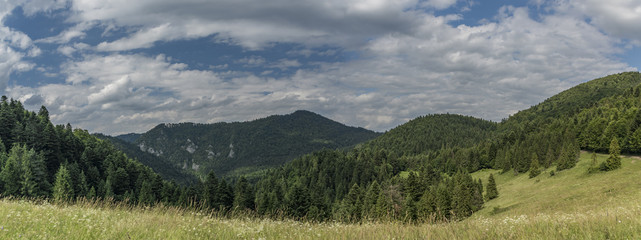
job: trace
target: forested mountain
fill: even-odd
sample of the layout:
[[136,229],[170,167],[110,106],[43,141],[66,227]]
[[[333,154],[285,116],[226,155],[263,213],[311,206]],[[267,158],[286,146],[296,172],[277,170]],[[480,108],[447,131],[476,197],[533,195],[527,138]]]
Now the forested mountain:
[[[484,189],[480,181],[472,179],[467,173],[486,168],[503,169],[502,173],[519,174],[531,171],[530,177],[540,173],[540,169],[554,167],[558,172],[575,166],[580,148],[618,152],[619,144],[624,151],[641,152],[641,75],[637,72],[628,72],[605,77],[582,84],[556,95],[529,109],[520,112],[498,124],[456,115],[433,115],[418,118],[394,129],[367,144],[348,151],[324,151],[304,156],[268,173],[256,186],[256,210],[260,213],[289,212],[291,216],[349,221],[396,219],[406,221],[436,221],[444,219],[459,219],[468,216],[482,207],[483,201],[482,193]],[[593,168],[608,170],[609,163],[595,163]],[[497,196],[494,187],[487,199]]]
[[124,134],[116,136],[114,137],[126,142],[131,143],[135,142],[142,134],[134,133],[127,133],[129,134]]
[[[291,114],[272,116],[252,121],[244,122],[205,124],[184,123],[174,124],[161,124],[143,134],[135,140],[135,144],[143,151],[168,160],[177,168],[192,170],[204,176],[211,170],[220,175],[246,173],[270,167],[278,166],[304,154],[323,149],[335,149],[348,147],[372,139],[380,134],[361,128],[349,127],[314,113],[306,111],[297,111]],[[133,139],[129,135],[126,139]]]
[[372,148],[388,148],[401,155],[415,155],[447,147],[469,147],[474,145],[483,140],[490,138],[496,130],[497,124],[492,122],[472,117],[453,114],[438,114],[434,115],[421,116],[393,129],[381,136],[368,143]]
[[[129,157],[132,158],[149,167],[165,179],[169,181],[173,180],[182,185],[191,185],[197,183],[199,180],[194,174],[176,167],[165,159],[149,153],[141,151],[140,148],[119,137],[113,137],[101,134],[92,134],[100,139],[108,141]],[[132,134],[128,134],[129,137]]]
[[55,126],[51,123],[47,109],[43,106],[38,113],[27,111],[20,102],[3,96],[0,101],[0,197],[22,197],[46,199],[58,202],[71,202],[77,199],[99,199],[146,206],[161,202],[166,205],[212,209],[225,213],[235,208],[243,209],[253,198],[253,193],[247,181],[243,178],[239,179],[235,185],[230,185],[223,179],[218,178],[210,172],[205,179],[187,187],[163,179],[148,167],[129,157],[117,149],[108,141],[102,140],[84,130],[78,129],[73,130],[69,124]]
[[163,199],[167,200],[178,199],[172,195],[181,193],[180,189],[174,184],[163,180],[149,168],[138,162],[130,159],[107,142],[101,140],[80,129],[72,130],[70,125],[54,125],[50,122],[48,110],[43,106],[37,114],[26,110],[20,102],[2,97],[0,104],[0,165],[0,192],[5,196],[44,198],[54,198],[58,200],[71,200],[82,197],[91,198],[109,198],[119,200],[151,202]]
[[[472,146],[490,138],[496,128],[496,123],[465,116],[450,114],[438,114],[420,117],[398,127],[367,143],[350,150],[327,150],[310,154],[295,160],[278,169],[271,170],[256,186],[256,210],[261,214],[271,214],[285,211],[296,217],[304,217],[319,220],[333,219],[341,221],[381,220],[428,221],[465,218],[483,205],[483,187],[480,181],[472,179],[465,168],[457,167],[457,161],[464,162],[462,159],[474,158],[479,154],[458,148]],[[306,207],[300,208],[301,203]]]
[[[575,167],[580,149],[611,152],[607,160],[600,162],[595,157],[587,174],[621,168],[619,152],[641,153],[641,73],[629,72],[609,76],[585,83],[552,97],[497,124],[469,117],[451,114],[429,115],[415,119],[388,132],[369,142],[349,148],[343,148],[378,134],[361,129],[349,128],[310,112],[300,111],[284,116],[274,116],[243,123],[193,124],[162,124],[136,139],[139,148],[157,156],[165,156],[187,168],[203,170],[236,161],[233,167],[264,166],[274,163],[263,158],[252,158],[253,154],[281,159],[293,156],[292,152],[302,149],[312,152],[266,172],[254,186],[244,177],[235,178],[232,186],[211,171],[197,184],[185,187],[163,180],[149,168],[117,151],[110,142],[100,140],[82,130],[71,130],[70,126],[52,126],[44,106],[38,114],[24,110],[20,102],[3,98],[0,107],[0,158],[0,187],[4,195],[61,198],[81,196],[105,198],[144,204],[152,204],[159,201],[169,204],[213,209],[224,212],[249,211],[262,216],[324,221],[331,220],[348,222],[377,221],[433,222],[463,219],[484,207],[484,202],[501,195],[490,176],[485,187],[480,179],[473,179],[469,173],[488,168],[501,170],[501,174],[529,174],[530,179],[546,168],[550,174]],[[201,164],[201,160],[211,160],[210,165]],[[311,146],[325,149],[317,152]]]

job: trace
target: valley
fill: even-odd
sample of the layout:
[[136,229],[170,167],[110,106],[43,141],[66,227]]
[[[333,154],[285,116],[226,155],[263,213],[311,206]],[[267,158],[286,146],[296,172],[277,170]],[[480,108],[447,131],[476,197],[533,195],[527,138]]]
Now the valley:
[[[432,114],[419,117],[382,134],[345,126],[314,113],[302,111],[240,123],[194,124],[161,124],[145,134],[110,137],[63,125],[53,126],[45,106],[37,113],[24,110],[19,101],[4,98],[0,104],[0,139],[1,187],[7,218],[20,224],[0,223],[15,234],[40,238],[65,232],[91,237],[107,229],[77,223],[88,220],[103,226],[118,226],[108,234],[115,238],[129,237],[156,238],[162,234],[168,238],[288,238],[342,238],[422,237],[491,239],[500,238],[638,238],[640,185],[641,163],[637,154],[641,153],[641,73],[627,72],[592,80],[569,89],[498,123],[456,114]],[[33,232],[20,226],[42,226],[44,219],[16,220],[16,216],[49,216],[49,221],[65,228],[61,231],[44,226]],[[147,231],[152,227],[168,230],[170,224],[180,226],[182,235]],[[212,165],[197,159],[217,160],[216,156],[226,160]],[[147,218],[144,224],[131,223],[137,218]],[[83,212],[97,213],[93,219]],[[58,210],[76,215],[56,214]],[[245,146],[258,146],[246,151]]]

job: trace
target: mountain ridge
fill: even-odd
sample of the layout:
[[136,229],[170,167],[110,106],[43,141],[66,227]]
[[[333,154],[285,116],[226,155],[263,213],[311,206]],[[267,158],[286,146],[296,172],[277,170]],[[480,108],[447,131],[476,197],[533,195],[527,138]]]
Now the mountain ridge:
[[356,145],[380,135],[381,134],[359,127],[350,127],[313,112],[305,110],[298,110],[289,114],[281,115],[273,115],[253,120],[240,122],[194,123],[189,122],[177,123],[161,123],[148,131],[139,135],[135,134],[118,135],[117,138],[127,141],[135,138],[132,143],[143,151],[165,159],[170,162],[176,167],[203,175],[210,170],[222,175],[241,169],[244,172],[251,172],[270,167],[276,167],[294,158],[310,152],[326,148],[337,149]]

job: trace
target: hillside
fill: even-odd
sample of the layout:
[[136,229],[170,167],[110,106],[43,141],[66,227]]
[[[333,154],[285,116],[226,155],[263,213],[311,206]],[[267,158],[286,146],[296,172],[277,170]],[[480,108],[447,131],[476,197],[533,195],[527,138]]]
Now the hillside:
[[585,82],[564,91],[551,97],[536,105],[521,111],[511,116],[500,124],[501,129],[508,129],[518,123],[531,122],[544,125],[551,120],[571,117],[576,115],[584,109],[592,107],[600,102],[599,101],[605,98],[622,95],[627,90],[641,83],[641,74],[638,72],[625,72],[623,73],[615,74]]
[[114,137],[124,141],[128,143],[132,143],[136,141],[142,134],[134,133],[127,133],[129,134],[124,134]]
[[[493,173],[496,180],[499,192],[499,197],[490,201],[486,202],[484,209],[476,213],[473,217],[481,218],[486,217],[501,218],[518,215],[535,216],[539,214],[565,214],[597,212],[601,210],[615,208],[621,206],[637,206],[641,201],[641,193],[637,190],[641,188],[641,182],[637,181],[641,176],[641,157],[623,157],[621,169],[608,172],[587,173],[591,160],[591,153],[582,152],[575,168],[557,172],[552,177],[549,172],[555,169],[544,170],[539,176],[530,179],[527,174],[517,175],[509,173],[501,174],[500,171],[487,169],[472,173],[473,177],[482,179],[487,185],[488,174]],[[597,154],[597,162],[604,162],[609,155]]]
[[387,132],[381,136],[369,142],[369,146],[376,148],[384,148],[392,150],[401,155],[415,155],[432,151],[445,147],[469,147],[474,145],[493,136],[497,124],[489,121],[467,116],[452,114],[435,114],[418,117]]
[[624,152],[633,152],[635,148],[641,150],[641,111],[641,78],[639,74],[630,72],[613,75],[587,82],[563,92],[498,124],[477,119],[455,115],[431,115],[415,119],[388,132],[370,142],[348,151],[325,151],[307,155],[293,161],[281,168],[270,171],[257,185],[256,206],[259,213],[290,211],[292,194],[307,194],[310,200],[307,209],[292,211],[292,215],[353,222],[386,219],[393,219],[405,221],[420,221],[461,219],[482,208],[484,199],[478,197],[485,191],[474,177],[465,174],[487,169],[506,174],[527,178],[529,170],[555,171],[562,175],[576,167],[580,149],[590,149],[590,143],[596,142],[596,150],[605,151],[617,137]]
[[142,151],[136,146],[120,137],[113,137],[100,134],[92,134],[100,139],[108,141],[129,157],[132,158],[149,167],[155,172],[162,176],[165,180],[169,181],[173,180],[182,185],[189,185],[197,183],[199,181],[197,177],[191,173],[175,167],[175,166],[164,159],[152,154]]
[[135,144],[144,151],[166,159],[178,168],[192,170],[197,173],[203,175],[212,170],[219,175],[246,173],[270,167],[278,166],[304,154],[323,149],[337,149],[352,146],[378,136],[380,134],[361,128],[349,127],[314,113],[306,111],[297,111],[291,114],[272,116],[252,121],[244,122],[205,124],[184,123],[176,124],[161,124],[143,134],[135,140]]
[[[618,171],[586,175],[590,154],[583,153],[577,167],[551,176],[546,172],[531,180],[523,175],[501,174],[494,170],[483,170],[473,174],[475,178],[486,180],[490,172],[496,176],[500,194],[498,198],[487,202],[485,207],[468,219],[445,223],[406,224],[395,222],[364,223],[360,224],[324,223],[302,223],[290,220],[273,220],[258,218],[226,218],[204,212],[197,212],[170,207],[158,207],[146,208],[91,202],[81,202],[74,205],[56,205],[4,199],[0,200],[0,216],[6,216],[7,221],[3,223],[0,238],[14,239],[19,238],[38,239],[45,238],[86,239],[100,238],[115,239],[129,238],[136,239],[373,239],[601,239],[639,239],[641,235],[639,224],[641,220],[640,193],[641,161],[638,157],[623,158],[623,167]],[[598,155],[599,160],[604,160],[605,155]]]

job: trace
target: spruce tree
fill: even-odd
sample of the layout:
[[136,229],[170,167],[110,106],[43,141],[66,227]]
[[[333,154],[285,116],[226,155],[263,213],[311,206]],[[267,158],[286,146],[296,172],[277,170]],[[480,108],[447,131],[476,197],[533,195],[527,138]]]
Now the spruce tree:
[[287,194],[286,197],[287,204],[291,214],[293,218],[301,219],[306,216],[308,209],[309,211],[311,200],[309,191],[307,187],[303,185],[300,181],[296,181],[291,188]]
[[620,148],[617,138],[613,138],[610,144],[609,151],[609,156],[605,163],[605,170],[607,171],[614,170],[621,167]]
[[374,216],[376,202],[380,191],[380,186],[376,180],[374,180],[368,187],[363,200],[362,213],[363,214],[361,214],[363,218],[373,218]]
[[591,160],[590,165],[588,169],[588,173],[593,173],[597,171],[599,171],[599,167],[597,161],[597,156],[596,152],[593,152],[591,156]]
[[415,222],[418,218],[416,202],[411,195],[407,195],[403,203],[403,215],[404,213],[403,220],[405,222]]
[[487,200],[490,200],[495,198],[498,197],[498,192],[495,180],[492,173],[488,178],[488,183],[486,187],[486,196],[485,196]]
[[0,174],[1,179],[4,184],[4,196],[19,196],[21,192],[22,185],[23,169],[21,162],[21,153],[19,149],[19,145],[15,145],[10,151],[10,152]]
[[561,155],[559,158],[557,166],[557,170],[559,171],[572,168],[577,164],[579,150],[576,145],[572,143],[567,143],[569,144],[565,144],[562,150]]
[[254,209],[254,196],[253,191],[246,178],[241,176],[239,180],[236,184],[234,192],[234,200],[233,205],[234,209],[243,210],[247,209],[252,210]]
[[379,191],[379,193],[375,206],[375,210],[376,218],[379,220],[391,220],[392,218],[391,204],[385,191]]
[[529,172],[529,178],[533,178],[537,176],[541,173],[540,166],[537,155],[538,154],[534,153],[532,155]]
[[156,200],[152,190],[152,185],[149,181],[145,179],[142,184],[139,194],[138,199],[139,204],[146,205],[152,205]]
[[361,192],[360,188],[358,184],[353,184],[348,193],[341,203],[341,211],[344,217],[344,219],[350,222],[359,221],[361,217],[361,213],[362,201]]
[[220,197],[218,191],[219,186],[218,180],[213,171],[210,171],[208,174],[204,184],[204,196],[203,196],[206,203],[210,208],[218,209],[221,204],[220,201]]
[[66,202],[71,200],[75,197],[73,196],[74,192],[72,185],[71,178],[67,170],[64,165],[61,165],[56,175],[55,182],[53,190],[53,197],[56,202]]
[[426,190],[421,197],[421,198],[417,204],[417,214],[419,219],[425,221],[432,220],[433,215],[436,211],[435,200],[435,194],[434,196],[436,189],[433,187],[431,187],[426,189]]
[[22,195],[27,196],[36,197],[49,195],[51,190],[51,186],[48,180],[46,165],[43,155],[35,152],[33,149],[27,150],[26,146],[24,145],[17,150],[22,152],[22,157],[21,162],[23,170],[22,187]]
[[219,195],[219,203],[220,205],[216,208],[219,209],[231,209],[233,205],[234,197],[234,191],[231,185],[226,182],[226,180],[222,179],[219,183],[217,191]]
[[453,187],[453,185],[446,182],[441,182],[437,187],[435,197],[436,215],[439,220],[449,219],[451,213],[452,207],[452,197],[450,192]]
[[88,195],[89,191],[89,186],[87,182],[86,176],[84,173],[84,171],[81,171],[79,179],[78,187],[76,195],[78,197],[85,197]]

